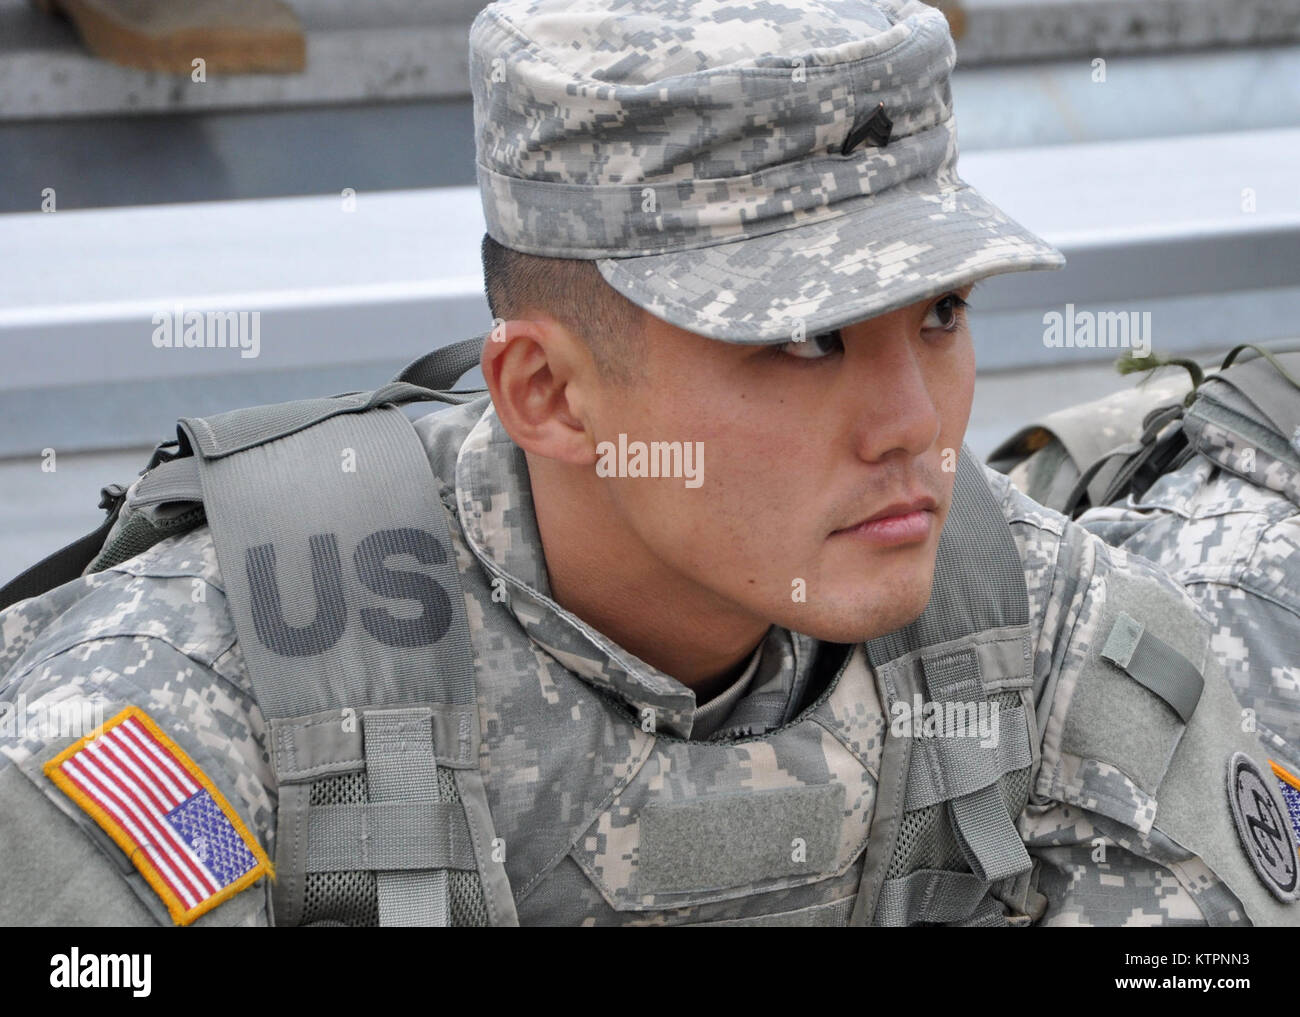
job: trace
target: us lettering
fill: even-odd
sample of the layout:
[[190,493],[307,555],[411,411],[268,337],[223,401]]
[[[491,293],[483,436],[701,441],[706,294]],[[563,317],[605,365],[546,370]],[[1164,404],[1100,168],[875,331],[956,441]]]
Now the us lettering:
[[[442,639],[451,624],[452,608],[447,592],[431,575],[392,566],[390,559],[407,554],[423,565],[445,564],[449,559],[443,545],[429,532],[410,527],[377,531],[364,538],[353,551],[352,566],[363,586],[385,599],[419,602],[420,612],[416,617],[399,617],[385,608],[365,607],[358,612],[363,629],[374,639],[392,647],[407,648],[429,645]],[[255,632],[268,648],[283,656],[309,656],[324,652],[337,643],[346,628],[349,610],[345,601],[343,566],[335,533],[311,535],[309,542],[314,609],[313,621],[304,625],[292,625],[285,619],[277,573],[277,553],[273,544],[263,544],[247,549],[245,560]]]

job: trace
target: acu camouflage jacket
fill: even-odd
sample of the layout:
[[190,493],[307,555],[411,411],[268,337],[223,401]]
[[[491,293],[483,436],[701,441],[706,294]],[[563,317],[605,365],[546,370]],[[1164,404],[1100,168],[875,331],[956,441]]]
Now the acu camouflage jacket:
[[[415,425],[439,482],[472,634],[480,725],[479,765],[513,900],[494,907],[526,924],[846,923],[871,849],[886,742],[893,736],[885,689],[859,647],[832,647],[774,627],[764,641],[756,675],[722,727],[707,739],[691,739],[695,695],[681,683],[635,658],[551,600],[522,452],[509,439],[486,399],[425,417]],[[1149,561],[1115,548],[1023,496],[1000,474],[981,467],[1022,559],[1029,603],[1032,686],[1010,690],[1008,744],[1025,744],[1026,806],[1012,811],[1016,830],[1034,863],[1034,888],[1019,888],[1029,918],[1048,925],[1295,924],[1295,913],[1260,887],[1268,883],[1232,829],[1225,775],[1231,756],[1243,749],[1264,767],[1268,749],[1240,728],[1240,712],[1215,654],[1232,656],[1179,585]],[[11,721],[0,734],[0,918],[12,924],[143,924],[169,921],[169,913],[123,849],[44,773],[44,764],[77,742],[74,734],[14,726],[13,719],[58,706],[86,707],[105,719],[132,707],[144,714],[227,802],[253,842],[274,858],[277,797],[265,724],[236,638],[209,527],[203,526],[105,571],[86,576],[0,613],[0,698]],[[1162,702],[1140,689],[1103,655],[1118,607],[1142,619],[1206,678],[1200,704],[1185,726]],[[746,799],[779,805],[790,791],[808,787],[835,790],[803,800],[809,836],[796,866],[758,846],[766,811],[728,812],[726,803]],[[201,914],[199,924],[267,924],[269,880],[242,885]],[[693,849],[683,816],[705,817],[719,837],[706,853]],[[312,912],[317,920],[368,920],[365,906],[344,914]],[[1294,871],[1294,842],[1282,836]]]

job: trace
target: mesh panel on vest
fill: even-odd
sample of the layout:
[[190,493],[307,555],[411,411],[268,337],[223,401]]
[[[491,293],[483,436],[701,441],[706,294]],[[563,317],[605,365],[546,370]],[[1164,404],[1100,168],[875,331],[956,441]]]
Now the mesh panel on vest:
[[[477,872],[462,870],[448,870],[448,893],[451,925],[456,926],[489,926],[489,919],[480,878]],[[441,766],[437,768],[440,795],[444,801],[459,802],[460,798],[452,772]]]
[[[886,871],[886,879],[901,877],[923,869],[940,869],[970,873],[970,866],[966,861],[950,819],[946,803],[938,803],[919,809],[906,811],[900,819],[896,845]],[[1018,818],[1028,800],[1030,768],[1005,773],[1000,782],[1000,789],[1013,820]],[[1012,691],[987,696],[990,703],[996,702],[1000,711],[1012,709],[1021,702],[1019,693]]]
[[1027,803],[1030,785],[1030,768],[1008,772],[1002,780],[1001,789],[1009,811],[1013,819],[1017,819]]
[[896,848],[887,869],[886,878],[902,877],[922,869],[943,869],[966,872],[970,871],[951,826],[944,806],[936,804],[905,813],[900,822]]
[[[303,924],[342,924],[352,926],[378,926],[378,902],[375,873],[368,871],[353,872],[307,873],[304,886]],[[309,801],[310,806],[364,803],[367,799],[367,780],[364,772],[354,772],[319,779],[312,784]]]
[[141,513],[128,518],[120,528],[110,534],[110,538],[87,570],[87,574],[102,571],[134,558],[168,537],[187,532],[203,523],[207,519],[202,504],[156,523],[152,522]]
[[[370,871],[309,873],[305,877],[302,924],[364,926],[373,927],[379,924],[376,874]],[[451,924],[457,926],[487,926],[489,919],[480,880],[476,871],[448,870],[448,889]],[[366,802],[368,793],[366,774],[362,771],[323,778],[311,784],[309,805],[355,804]],[[460,801],[453,774],[445,768],[437,767],[439,791],[444,801]]]

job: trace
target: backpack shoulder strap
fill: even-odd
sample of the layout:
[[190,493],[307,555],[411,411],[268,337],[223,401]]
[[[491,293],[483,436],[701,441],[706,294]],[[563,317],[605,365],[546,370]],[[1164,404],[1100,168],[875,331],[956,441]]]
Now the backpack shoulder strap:
[[[900,705],[926,700],[946,710],[959,704],[985,709],[998,719],[999,738],[983,741],[971,738],[944,739],[941,752],[934,742],[886,731],[874,820],[852,924],[905,925],[929,921],[1007,924],[998,901],[1008,902],[1028,891],[1031,861],[1014,823],[1028,796],[1028,776],[1035,754],[1025,713],[1033,680],[1029,602],[1023,564],[1008,523],[979,461],[964,444],[957,462],[952,504],[939,540],[930,601],[920,616],[906,626],[866,642],[866,653],[882,687],[888,715],[895,716]],[[965,871],[949,871],[917,848],[920,832],[955,839]]]
[[[426,451],[397,403],[427,397],[427,390],[398,381],[374,392],[276,405],[180,422],[193,452],[230,609],[252,683],[270,728],[272,760],[279,787],[273,907],[277,924],[312,922],[313,881],[355,872],[374,872],[379,924],[512,924],[517,920],[478,772],[479,730],[472,650],[454,550]],[[349,773],[367,789],[356,801],[323,805],[316,785]],[[468,892],[452,873],[477,875]]]
[[[281,925],[333,920],[320,905],[340,885],[352,896],[341,904],[348,917],[386,924],[517,924],[517,918],[478,767],[480,729],[468,622],[446,515],[425,449],[400,405],[416,401],[468,402],[476,393],[445,393],[399,379],[377,390],[249,408],[179,421],[179,452],[153,466],[120,500],[102,528],[64,555],[70,569],[112,530],[118,533],[90,564],[104,567],[149,547],[175,519],[207,519],[246,667],[266,722],[278,797],[272,913]],[[449,385],[468,366],[470,346],[481,349],[481,336],[419,360],[400,376]],[[129,500],[129,518],[118,511]]]

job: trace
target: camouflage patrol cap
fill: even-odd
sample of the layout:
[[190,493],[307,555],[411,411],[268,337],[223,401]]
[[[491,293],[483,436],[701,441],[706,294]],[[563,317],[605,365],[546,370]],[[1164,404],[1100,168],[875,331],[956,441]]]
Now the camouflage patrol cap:
[[956,175],[957,145],[949,82],[956,51],[943,13],[917,0],[502,0],[481,10],[470,30],[470,64],[476,128],[477,172],[489,235],[503,245],[532,255],[593,260],[610,286],[658,318],[705,336],[748,345],[783,342],[861,321],[998,272],[1061,267],[1063,255],[1000,211]]

